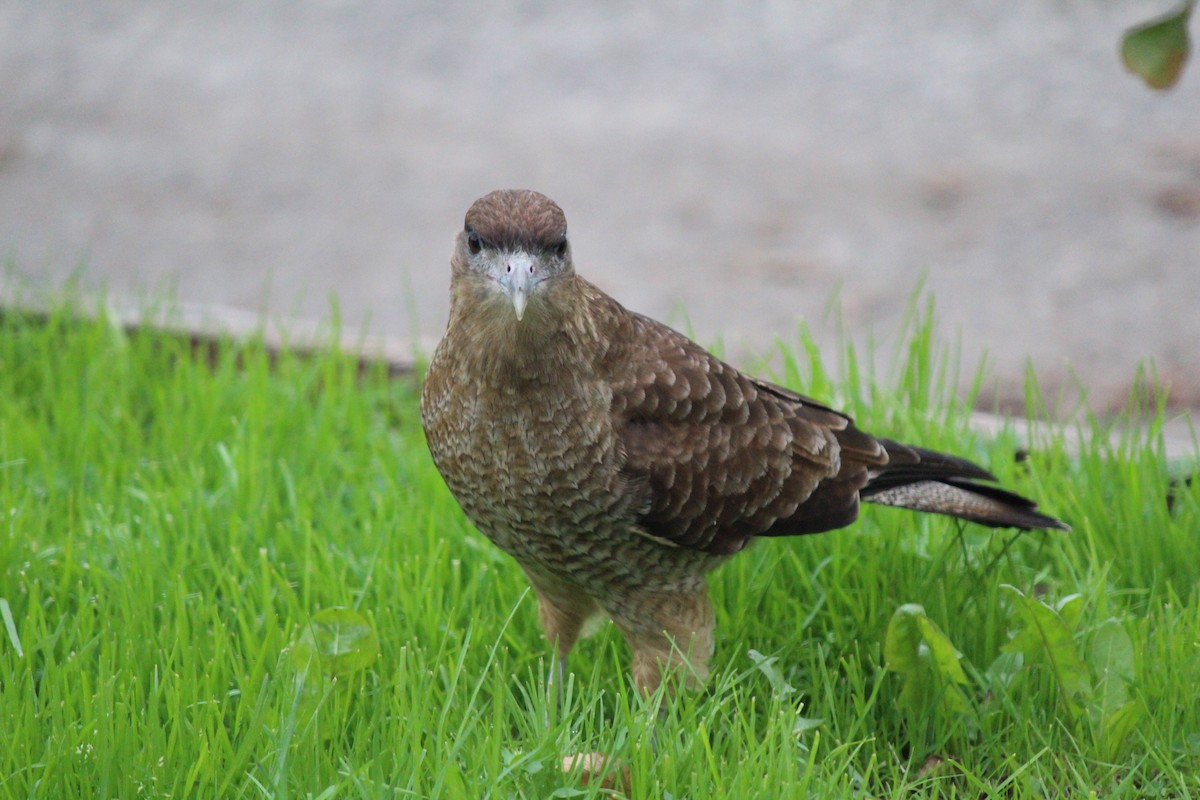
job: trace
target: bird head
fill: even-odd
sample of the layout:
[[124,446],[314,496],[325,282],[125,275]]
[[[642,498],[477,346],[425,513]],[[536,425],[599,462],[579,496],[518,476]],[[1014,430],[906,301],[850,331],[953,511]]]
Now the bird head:
[[458,290],[469,290],[476,301],[504,307],[517,323],[531,317],[544,316],[551,304],[548,300],[563,279],[574,274],[567,234],[565,215],[557,204],[545,195],[529,190],[496,190],[477,200],[467,212],[463,229],[456,238],[452,260],[453,278]]

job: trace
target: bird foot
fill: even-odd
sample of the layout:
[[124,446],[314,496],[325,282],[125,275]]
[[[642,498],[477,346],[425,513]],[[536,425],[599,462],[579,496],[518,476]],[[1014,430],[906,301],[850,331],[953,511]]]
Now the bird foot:
[[631,786],[630,767],[617,761],[602,753],[593,751],[586,753],[579,753],[563,757],[561,768],[564,774],[578,773],[581,785],[587,786],[597,782],[601,789],[624,795],[628,794]]

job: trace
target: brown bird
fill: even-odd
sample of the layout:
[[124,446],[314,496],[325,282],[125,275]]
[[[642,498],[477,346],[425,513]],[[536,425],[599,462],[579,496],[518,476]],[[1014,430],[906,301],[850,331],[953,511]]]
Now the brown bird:
[[422,418],[431,455],[447,485],[475,526],[523,567],[537,595],[541,624],[562,665],[588,619],[601,613],[612,618],[633,650],[633,682],[646,693],[658,688],[668,668],[685,666],[693,679],[703,680],[713,648],[713,616],[704,576],[757,537],[816,533],[846,526],[857,518],[860,500],[947,515],[998,527],[1066,528],[1025,498],[982,482],[996,478],[970,461],[866,434],[847,416],[793,391],[744,374],[661,322],[627,310],[575,272],[564,213],[551,199],[532,190],[500,190],[473,203],[451,254],[451,310],[447,329],[431,360],[422,393]]

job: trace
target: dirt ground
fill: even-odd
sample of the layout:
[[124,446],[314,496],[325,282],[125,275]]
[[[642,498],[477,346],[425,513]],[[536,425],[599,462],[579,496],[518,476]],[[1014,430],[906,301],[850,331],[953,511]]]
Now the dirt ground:
[[905,3],[865,0],[814,3],[544,2],[522,3],[413,2],[361,5],[333,0],[168,3],[12,0],[0,5],[0,246],[12,265],[7,280],[53,285],[80,268],[84,284],[129,299],[173,290],[190,304],[286,319],[327,320],[334,295],[348,330],[434,341],[445,322],[449,243],[472,199],[502,185],[537,188],[556,198],[568,213],[579,270],[633,308],[690,327],[702,342],[721,340],[734,361],[769,349],[805,319],[832,352],[835,337],[824,311],[836,296],[847,328],[887,353],[907,301],[920,281],[936,298],[940,332],[960,339],[967,365],[988,353],[1001,399],[1018,397],[1027,359],[1050,387],[1081,381],[1101,408],[1121,402],[1142,359],[1153,358],[1181,406],[1200,404],[1200,65],[1191,64],[1174,92],[1156,95],[1123,71],[1115,50],[1123,28],[1162,11],[1169,3],[1007,1]]

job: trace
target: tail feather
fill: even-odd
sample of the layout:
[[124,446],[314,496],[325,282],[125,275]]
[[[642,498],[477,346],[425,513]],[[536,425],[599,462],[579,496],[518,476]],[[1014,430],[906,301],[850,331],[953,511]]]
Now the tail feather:
[[1050,516],[1040,513],[1035,502],[1007,490],[978,482],[997,480],[990,473],[972,462],[950,455],[904,445],[888,440],[880,440],[892,460],[860,490],[859,497],[867,502],[947,515],[994,527],[1013,527],[1021,529],[1056,529],[1069,530],[1069,526]]

